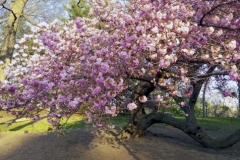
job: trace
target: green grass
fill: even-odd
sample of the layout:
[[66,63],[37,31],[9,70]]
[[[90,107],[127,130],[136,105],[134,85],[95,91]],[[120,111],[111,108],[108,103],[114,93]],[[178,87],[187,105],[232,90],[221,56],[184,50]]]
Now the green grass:
[[[9,126],[5,124],[0,124],[0,132],[15,131],[26,131],[26,130],[30,132],[45,132],[52,128],[52,126],[48,123],[46,119],[44,119],[34,123],[33,124],[30,120],[19,122],[14,123]],[[198,117],[197,120],[199,125],[203,127],[218,127],[232,125],[239,126],[240,124],[240,118],[222,117],[210,117],[206,118]],[[83,128],[92,127],[92,125],[86,124],[86,118],[80,115],[74,115],[69,119],[67,124],[63,126],[63,129],[68,129],[66,130]],[[109,124],[114,124],[116,129],[118,129],[124,126],[128,123],[128,117],[118,116],[119,117],[110,118],[106,118],[106,122]],[[185,117],[174,117],[179,120],[185,121]]]
[[[0,124],[0,132],[15,131],[26,131],[26,130],[30,132],[45,132],[49,130],[50,129],[51,131],[52,126],[47,122],[46,118],[34,123],[31,122],[31,120],[27,120],[19,122],[12,123],[12,124],[8,126],[9,125],[4,124]],[[86,118],[82,116],[76,115],[74,115],[69,119],[67,124],[63,126],[63,129],[72,129],[88,127],[89,125],[85,123],[86,119]],[[67,119],[63,119],[63,122],[67,121],[65,120]]]
[[34,123],[32,123],[28,120],[26,121],[25,121],[13,123],[10,125],[9,126],[5,124],[1,124],[0,127],[0,132],[15,131],[26,131],[24,130],[33,131],[42,132],[43,130],[47,131],[50,126],[48,125],[47,124],[46,120],[42,120],[33,124]]
[[[46,119],[44,119],[37,122],[33,123],[29,120],[24,121],[20,122],[15,122],[8,126],[5,124],[0,124],[0,132],[15,131],[19,131],[38,132],[45,132],[52,128],[52,126],[48,123]],[[73,115],[64,126],[61,127],[64,129],[68,129],[66,130],[75,129],[83,128],[92,127],[92,125],[86,123],[86,117],[84,117],[80,115]],[[118,130],[121,126],[122,127],[127,124],[128,120],[128,118],[126,117],[115,117],[113,118],[106,118],[106,122],[109,124],[114,124]],[[65,122],[66,118],[62,121]]]
[[[234,125],[240,125],[240,118],[223,117],[208,117],[204,118],[200,117],[197,117],[197,121],[200,126],[219,126]],[[185,121],[185,117],[174,117],[180,120]]]

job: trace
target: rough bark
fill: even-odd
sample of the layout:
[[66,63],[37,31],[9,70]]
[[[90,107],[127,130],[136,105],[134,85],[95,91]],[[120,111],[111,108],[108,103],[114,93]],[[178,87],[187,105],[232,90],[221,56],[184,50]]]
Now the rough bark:
[[181,121],[178,120],[174,118],[167,114],[161,113],[151,113],[143,118],[136,126],[136,130],[139,134],[143,133],[146,129],[155,123],[164,123],[172,126],[181,130],[185,133],[187,134],[194,139],[194,140],[208,148],[212,148],[217,149],[228,147],[240,141],[240,129],[238,130],[234,133],[224,138],[220,139],[216,139],[212,137],[205,132],[203,128],[197,125],[193,125],[189,123]]
[[[132,116],[130,120],[128,125],[125,127],[125,131],[129,133],[134,137],[137,137],[145,133],[146,129],[155,123],[165,123],[181,130],[188,135],[194,139],[194,140],[208,148],[212,148],[217,149],[228,147],[240,141],[240,129],[234,133],[224,138],[220,139],[216,139],[207,134],[202,127],[198,126],[196,118],[194,114],[194,107],[204,82],[206,81],[206,79],[202,79],[198,81],[193,81],[191,82],[193,89],[192,93],[188,100],[188,104],[180,108],[186,113],[188,113],[188,116],[186,116],[186,122],[180,121],[174,118],[167,114],[154,112],[145,116],[141,118],[139,114],[141,110],[144,106],[149,106],[147,107],[155,108],[157,103],[155,102],[148,102],[143,104],[138,101],[139,96],[144,96],[142,95],[148,96],[155,88],[154,84],[148,78],[144,77],[144,78],[140,77],[142,82],[138,83],[138,84],[133,90],[132,99],[139,107],[133,111]],[[176,102],[178,104],[184,101],[184,97],[174,96],[173,98]],[[211,66],[205,74],[211,74],[217,66]],[[139,77],[134,77],[138,79]]]
[[138,117],[143,108],[143,104],[140,103],[138,99],[140,95],[141,96],[145,95],[148,96],[155,88],[153,84],[149,82],[142,82],[140,83],[134,88],[134,93],[133,91],[131,99],[138,105],[138,108],[133,111],[132,112],[129,123],[135,125],[139,122],[138,121],[139,117]]
[[14,49],[16,33],[19,19],[28,0],[15,0],[17,1],[12,1],[12,5],[11,9],[9,9],[5,7],[5,9],[9,10],[10,12],[8,19],[8,27],[5,33],[0,55],[0,60],[4,62],[6,64],[2,66],[0,68],[0,80],[4,80],[5,78],[4,74],[2,70],[5,66],[6,65],[9,63],[13,53]]

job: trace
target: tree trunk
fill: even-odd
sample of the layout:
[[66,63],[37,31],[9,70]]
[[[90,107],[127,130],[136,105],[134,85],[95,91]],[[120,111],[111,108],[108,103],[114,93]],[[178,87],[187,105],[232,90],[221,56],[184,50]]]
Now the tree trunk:
[[0,79],[2,82],[5,78],[5,75],[3,71],[3,68],[10,63],[10,60],[12,56],[14,50],[16,31],[17,31],[18,23],[19,19],[28,0],[16,0],[14,3],[12,0],[12,6],[10,10],[9,8],[10,13],[8,19],[8,27],[5,33],[0,55],[0,60],[4,62],[5,63],[4,65],[0,67]]
[[205,132],[203,128],[197,125],[182,121],[176,119],[167,114],[163,113],[150,113],[152,114],[145,115],[142,119],[138,119],[136,126],[131,123],[130,123],[125,127],[125,131],[129,133],[134,137],[138,137],[144,134],[148,128],[152,125],[156,123],[164,123],[172,126],[181,130],[192,138],[197,142],[208,148],[219,149],[229,147],[235,144],[240,141],[240,129],[239,129],[232,134],[221,139],[217,139],[209,135]]
[[[142,108],[147,105],[152,108],[155,108],[157,103],[155,102],[147,102],[144,104],[139,102],[138,98],[143,95],[148,96],[155,88],[154,84],[150,81],[144,77],[143,81],[145,82],[140,82],[135,88],[132,92],[132,100],[139,106],[132,112],[132,116],[130,120],[128,125],[126,126],[124,131],[130,133],[133,137],[137,137],[145,133],[148,127],[155,123],[165,123],[181,130],[188,135],[194,139],[194,140],[208,148],[212,148],[217,149],[228,147],[240,141],[240,129],[231,135],[221,139],[216,139],[207,134],[202,128],[203,127],[198,126],[196,118],[194,112],[194,107],[195,105],[203,84],[205,80],[201,80],[196,82],[192,82],[193,91],[189,99],[187,104],[181,108],[184,112],[188,114],[186,117],[186,122],[180,121],[164,113],[157,112],[146,115],[140,117],[139,114]],[[184,97],[174,96],[173,98],[177,104],[184,102]],[[208,73],[213,72],[216,66],[211,66],[207,72]]]
[[[172,126],[181,130],[185,133],[187,134],[194,139],[194,140],[208,148],[212,148],[217,149],[228,147],[240,141],[240,129],[238,130],[234,133],[224,138],[220,139],[216,139],[212,137],[205,132],[202,127],[198,126],[195,122],[196,118],[195,118],[194,114],[190,114],[187,118],[186,116],[186,122],[180,121],[174,118],[167,114],[163,113],[153,113],[146,115],[140,119],[139,117],[135,122],[134,120],[129,122],[128,126],[125,127],[125,131],[126,131],[132,135],[133,137],[137,137],[143,135],[147,129],[147,128],[156,123],[164,123]],[[153,108],[154,108],[156,103],[147,103],[147,105]],[[177,102],[181,102],[181,97],[175,97],[175,101]],[[190,107],[184,107],[187,111]],[[134,112],[139,113],[138,109]],[[198,92],[192,92],[196,94]],[[200,86],[196,87],[197,88]]]
[[217,149],[228,147],[240,141],[240,129],[238,130],[234,133],[224,138],[220,139],[216,139],[207,134],[200,126],[191,124],[186,122],[180,121],[174,118],[167,114],[161,113],[151,113],[143,118],[137,125],[135,130],[139,133],[144,133],[145,130],[149,127],[155,123],[164,123],[172,126],[181,130],[185,133],[189,135],[191,137],[196,141],[208,148],[212,148]]
[[205,83],[203,92],[202,103],[202,113],[203,111],[202,117],[207,117],[206,110],[206,106],[205,102],[206,104],[205,100],[205,96],[208,83],[209,79],[207,79]]
[[139,102],[139,96],[143,96],[144,95],[148,96],[155,88],[153,84],[148,82],[143,82],[139,83],[134,89],[134,93],[133,91],[131,98],[133,102],[134,101],[137,104],[138,108],[132,111],[131,117],[130,118],[129,123],[135,125],[137,124],[139,119],[139,115],[143,109],[143,104]]

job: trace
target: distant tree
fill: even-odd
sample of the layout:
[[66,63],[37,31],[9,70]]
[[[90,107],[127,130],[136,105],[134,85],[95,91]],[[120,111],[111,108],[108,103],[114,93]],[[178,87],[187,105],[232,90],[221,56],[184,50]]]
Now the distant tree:
[[[0,3],[0,31],[1,34],[0,41],[1,50],[0,48],[0,59],[1,63],[0,70],[0,79],[2,82],[5,78],[5,75],[2,70],[2,69],[6,67],[11,60],[13,53],[16,40],[22,38],[24,34],[28,34],[32,32],[31,31],[29,24],[33,26],[37,26],[39,22],[44,21],[49,22],[56,18],[57,10],[63,6],[57,4],[55,0],[21,0],[9,1],[5,0]],[[52,8],[54,5],[54,11]],[[62,0],[59,2],[64,1]]]
[[[2,8],[8,10],[9,12],[8,20],[7,24],[7,28],[5,28],[4,37],[4,39],[1,46],[0,60],[7,64],[9,63],[12,56],[14,50],[15,40],[16,40],[15,38],[17,31],[19,20],[22,14],[24,8],[28,0],[20,0],[12,1],[12,6],[9,8],[5,6],[6,4],[6,0],[0,4]],[[5,77],[2,71],[2,68],[0,68],[0,79],[4,81]],[[3,67],[5,66],[0,66]]]
[[64,8],[68,13],[69,17],[69,19],[74,19],[78,17],[89,17],[89,11],[91,7],[90,2],[89,4],[89,0],[71,0],[69,4],[63,4]]

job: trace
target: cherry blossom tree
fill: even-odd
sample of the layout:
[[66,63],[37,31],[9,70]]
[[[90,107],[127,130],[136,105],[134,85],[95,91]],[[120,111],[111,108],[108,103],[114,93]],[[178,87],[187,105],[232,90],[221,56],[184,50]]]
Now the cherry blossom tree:
[[[127,90],[130,94],[128,98],[129,102],[125,105],[132,113],[129,123],[124,130],[133,136],[141,136],[153,123],[166,123],[183,131],[196,141],[209,148],[224,148],[240,141],[240,130],[229,136],[220,140],[211,137],[197,123],[194,113],[194,107],[204,82],[211,77],[221,75],[229,75],[230,79],[239,82],[239,43],[240,17],[237,11],[240,6],[240,2],[232,0],[200,1],[202,0],[176,1],[154,0],[131,0],[125,6],[116,1],[92,0],[89,18],[79,18],[66,22],[63,26],[59,26],[57,20],[50,24],[40,23],[37,28],[32,29],[33,34],[24,36],[15,47],[14,59],[6,70],[7,79],[2,85],[0,102],[2,107],[18,117],[26,116],[31,118],[35,121],[41,120],[40,111],[50,109],[46,119],[59,130],[59,123],[62,117],[69,117],[74,113],[80,110],[84,111],[88,118],[87,123],[93,123],[95,127],[114,127],[105,123],[104,116],[117,116],[117,107],[113,101],[116,96]],[[163,101],[172,97],[184,113],[187,122],[180,121],[161,111],[161,108],[167,108],[171,106]],[[152,108],[153,112],[144,116],[139,116],[145,106]],[[153,92],[158,93],[152,100],[148,100]],[[30,50],[32,54],[27,54]],[[27,45],[31,42],[31,46]]]

